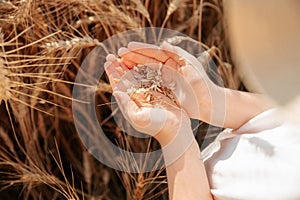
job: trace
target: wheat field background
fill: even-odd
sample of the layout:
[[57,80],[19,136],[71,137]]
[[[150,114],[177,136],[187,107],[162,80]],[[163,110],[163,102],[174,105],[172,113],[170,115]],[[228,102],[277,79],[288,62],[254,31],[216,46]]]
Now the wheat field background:
[[[72,111],[72,90],[75,78],[83,60],[93,48],[107,38],[119,32],[142,27],[163,27],[181,32],[202,43],[203,47],[209,52],[217,66],[226,87],[237,89],[244,89],[232,64],[224,21],[223,9],[221,0],[165,0],[158,1],[140,0],[14,0],[10,1],[0,0],[0,126],[0,199],[44,199],[48,200],[65,199],[71,200],[80,199],[94,200],[99,199],[168,199],[165,171],[161,170],[140,174],[133,174],[117,171],[105,166],[91,156],[82,144],[74,126]],[[123,133],[111,117],[113,111],[110,103],[111,89],[104,76],[97,87],[96,96],[99,105],[97,109],[99,120],[105,122],[103,128],[109,138],[123,148],[135,151],[143,150],[147,152],[147,147],[157,148],[158,144],[151,139],[138,140]],[[202,122],[198,128],[197,138],[200,145],[203,141],[205,133],[208,126]]]

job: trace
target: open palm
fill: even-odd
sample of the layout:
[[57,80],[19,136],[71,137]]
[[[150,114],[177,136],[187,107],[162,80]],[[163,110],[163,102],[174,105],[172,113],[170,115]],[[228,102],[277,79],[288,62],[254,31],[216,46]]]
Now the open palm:
[[[130,95],[129,96],[128,91],[133,85],[137,84],[137,81],[130,69],[112,55],[109,55],[104,66],[110,82],[113,88],[113,93],[118,103],[120,109],[123,115],[136,130],[153,136],[161,142],[166,144],[173,139],[174,136],[179,127],[183,126],[190,127],[190,121],[188,115],[174,102],[166,96],[156,91],[141,92]],[[151,101],[147,98],[151,94]]]

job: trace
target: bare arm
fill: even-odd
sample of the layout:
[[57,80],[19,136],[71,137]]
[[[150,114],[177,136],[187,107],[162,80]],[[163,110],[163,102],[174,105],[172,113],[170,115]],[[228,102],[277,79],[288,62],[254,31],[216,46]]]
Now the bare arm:
[[264,95],[240,91],[223,88],[222,89],[225,90],[226,97],[226,116],[224,126],[229,128],[236,129],[238,128],[251,119],[257,115],[265,111],[274,107],[273,103],[265,96]]
[[[167,175],[169,192],[170,199],[175,200],[189,199],[190,200],[211,200],[213,199],[211,194],[209,185],[204,165],[202,161],[199,157],[200,153],[199,147],[195,139],[194,139],[192,143],[189,147],[176,161],[171,164],[166,166]],[[163,152],[165,160],[169,158],[167,157],[172,157],[172,155],[168,155],[168,152]],[[192,130],[188,130],[188,134],[192,134]],[[176,151],[176,149],[173,150]]]
[[252,93],[229,89],[214,85],[213,84],[209,86],[202,84],[204,82],[199,78],[194,85],[194,90],[201,92],[196,92],[199,106],[198,107],[202,110],[196,118],[213,125],[228,128],[237,129],[251,119],[257,115],[265,111],[274,107],[274,103],[264,95]]

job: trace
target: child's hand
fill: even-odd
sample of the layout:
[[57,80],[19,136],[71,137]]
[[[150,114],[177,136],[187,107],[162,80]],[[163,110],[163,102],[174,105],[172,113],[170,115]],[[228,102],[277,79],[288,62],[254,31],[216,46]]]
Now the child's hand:
[[157,46],[143,43],[134,42],[130,42],[127,48],[121,48],[118,53],[122,57],[121,62],[129,68],[131,68],[139,63],[143,64],[152,63],[163,63],[162,74],[163,83],[167,86],[174,86],[174,93],[179,103],[187,112],[191,118],[196,118],[208,122],[211,120],[212,103],[213,100],[211,95],[219,91],[218,87],[210,80],[200,62],[193,56],[179,47],[171,45],[165,42],[162,44],[161,48]]
[[[124,116],[135,129],[139,131],[150,135],[154,137],[164,146],[174,139],[178,130],[183,128],[190,129],[190,121],[188,115],[171,100],[167,97],[159,92],[151,91],[146,93],[142,92],[130,95],[126,92],[134,85],[137,84],[137,81],[129,69],[122,63],[116,59],[113,55],[109,55],[104,66],[110,82],[113,88],[113,94],[117,101],[121,111]],[[149,95],[151,95],[151,101],[149,101]]]
[[200,62],[193,56],[179,47],[171,45],[165,42],[162,44],[161,48],[157,46],[143,43],[132,42],[128,44],[128,48],[121,48],[118,54],[122,57],[121,61],[129,68],[136,65],[136,61],[143,64],[146,63],[163,63],[162,72],[162,79],[167,84],[173,81],[175,82],[175,88],[174,92],[180,105],[186,110],[190,117],[199,119],[213,125],[229,128],[236,129],[258,114],[274,106],[269,100],[269,99],[261,95],[238,91],[220,87],[214,84],[209,78],[205,72]]

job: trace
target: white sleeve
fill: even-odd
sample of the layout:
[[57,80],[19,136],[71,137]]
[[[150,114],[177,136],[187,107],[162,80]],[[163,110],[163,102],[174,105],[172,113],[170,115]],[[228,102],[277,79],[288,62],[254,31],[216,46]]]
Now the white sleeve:
[[278,110],[269,110],[257,116],[235,131],[227,129],[220,134],[213,143],[203,150],[201,156],[205,163],[206,169],[210,184],[212,193],[215,199],[241,199],[245,200],[266,199],[274,200],[279,199],[300,199],[300,192],[299,188],[300,182],[300,129],[299,125],[287,123],[280,119]]

